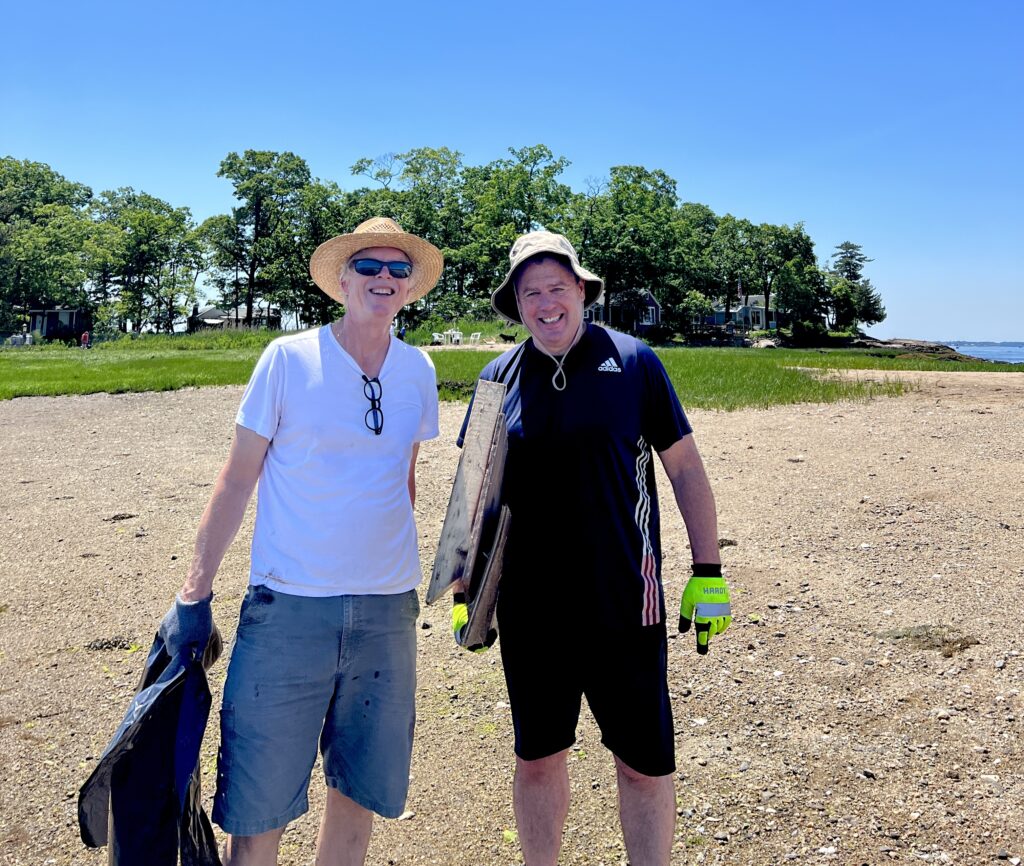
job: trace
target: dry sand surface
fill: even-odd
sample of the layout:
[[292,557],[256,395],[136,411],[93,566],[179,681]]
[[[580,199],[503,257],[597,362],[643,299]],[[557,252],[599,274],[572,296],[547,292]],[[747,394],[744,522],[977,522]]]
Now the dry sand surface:
[[[1024,374],[900,374],[917,386],[902,398],[729,413],[691,412],[719,505],[723,554],[733,592],[735,623],[705,659],[696,656],[690,635],[670,640],[670,681],[676,719],[678,820],[673,863],[985,863],[1024,857],[1021,600],[1024,578]],[[239,388],[20,400],[0,403],[0,864],[100,864],[107,853],[83,848],[76,828],[76,797],[130,700],[155,628],[184,576],[197,523],[229,443]],[[447,631],[448,602],[423,611],[419,639],[418,727],[407,816],[377,823],[368,861],[373,864],[521,864],[511,805],[511,725],[497,651],[479,656],[458,651]],[[564,842],[562,864],[625,864],[611,761],[586,710],[569,760],[573,800]],[[428,574],[456,464],[453,439],[465,407],[442,406],[442,437],[423,447],[417,510],[424,567]],[[251,513],[218,578],[215,618],[228,638],[233,632],[246,575]],[[670,610],[678,603],[690,560],[680,519],[665,508],[665,578]],[[314,775],[311,812],[285,835],[281,863],[308,865],[323,797],[323,780]],[[211,797],[217,734],[215,714],[204,745],[204,800]],[[217,702],[226,664],[222,659],[210,674]]]

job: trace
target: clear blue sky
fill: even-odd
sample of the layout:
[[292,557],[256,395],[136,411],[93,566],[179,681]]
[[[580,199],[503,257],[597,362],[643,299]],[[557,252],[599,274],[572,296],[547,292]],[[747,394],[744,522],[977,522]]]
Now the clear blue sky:
[[677,180],[680,197],[757,222],[805,223],[821,259],[845,239],[861,244],[873,261],[866,269],[890,313],[872,334],[930,339],[1024,340],[1022,256],[1024,245],[1024,4],[1016,0],[869,0],[604,3],[390,3],[383,7],[339,2],[66,2],[10,4],[4,15],[4,72],[0,79],[0,154],[39,161],[97,191],[128,185],[190,208],[198,221],[232,207],[231,186],[215,174],[226,153],[248,149],[291,150],[307,160],[314,174],[350,189],[362,185],[348,173],[354,160],[421,146],[448,146],[474,165],[504,157],[508,148],[542,143],[573,162],[563,179],[578,190],[619,163],[661,169]]

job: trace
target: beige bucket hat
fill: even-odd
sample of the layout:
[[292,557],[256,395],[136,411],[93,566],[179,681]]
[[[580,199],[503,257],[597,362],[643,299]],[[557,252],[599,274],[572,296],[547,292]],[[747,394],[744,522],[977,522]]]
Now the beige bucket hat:
[[584,309],[588,308],[601,298],[604,286],[603,280],[581,266],[575,250],[570,241],[563,235],[546,231],[536,231],[522,235],[514,242],[510,252],[510,268],[503,281],[491,295],[492,308],[511,323],[523,324],[516,299],[513,277],[518,267],[529,258],[542,254],[552,254],[565,258],[576,276],[585,281]]
[[353,232],[335,237],[321,244],[312,255],[310,262],[310,273],[313,280],[321,290],[336,301],[343,303],[340,288],[340,276],[353,254],[363,249],[375,247],[391,247],[405,252],[413,264],[407,304],[420,299],[435,286],[442,272],[444,263],[442,253],[430,243],[414,235],[404,232],[396,222],[388,218],[375,217],[365,221],[355,228]]

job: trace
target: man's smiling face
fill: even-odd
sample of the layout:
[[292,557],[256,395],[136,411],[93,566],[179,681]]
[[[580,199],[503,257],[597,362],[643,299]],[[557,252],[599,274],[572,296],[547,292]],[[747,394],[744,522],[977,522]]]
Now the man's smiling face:
[[389,268],[385,267],[375,276],[358,275],[353,266],[353,262],[359,259],[375,259],[382,262],[411,262],[406,253],[394,248],[381,247],[361,249],[351,257],[342,274],[340,284],[347,314],[352,314],[359,319],[383,319],[390,322],[406,302],[412,281],[412,277],[398,278],[392,275]]
[[584,283],[567,267],[554,259],[543,259],[527,264],[515,280],[519,307],[523,323],[540,346],[553,355],[561,355],[572,345],[583,319],[585,294]]

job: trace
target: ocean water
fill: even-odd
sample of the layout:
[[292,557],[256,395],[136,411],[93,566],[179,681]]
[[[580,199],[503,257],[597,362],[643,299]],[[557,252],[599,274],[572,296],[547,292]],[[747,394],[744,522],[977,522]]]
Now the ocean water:
[[986,360],[997,361],[1014,364],[1024,364],[1024,343],[1019,342],[993,343],[949,342],[950,346],[962,354]]

